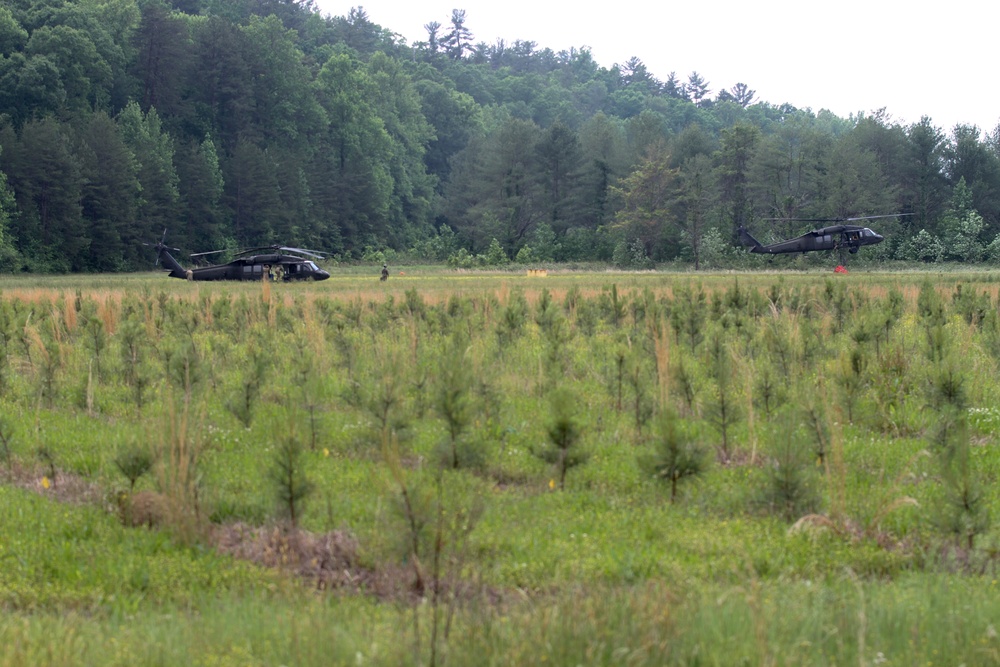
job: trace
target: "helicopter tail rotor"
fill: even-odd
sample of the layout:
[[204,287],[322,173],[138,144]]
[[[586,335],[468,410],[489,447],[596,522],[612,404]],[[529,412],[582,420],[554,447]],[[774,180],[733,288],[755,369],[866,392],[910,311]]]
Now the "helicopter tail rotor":
[[183,270],[168,252],[180,252],[180,248],[171,247],[164,244],[167,231],[165,228],[161,240],[155,243],[149,243],[143,242],[142,245],[149,247],[153,247],[157,252],[157,256],[155,266],[160,266],[161,259],[173,274],[179,269],[183,274]]

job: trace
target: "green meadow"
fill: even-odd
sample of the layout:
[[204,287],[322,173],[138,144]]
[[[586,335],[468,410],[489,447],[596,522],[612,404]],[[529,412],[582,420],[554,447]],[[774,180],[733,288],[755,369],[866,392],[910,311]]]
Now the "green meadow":
[[1000,273],[639,273],[551,271],[546,276],[404,267],[381,284],[373,272],[345,269],[315,284],[211,284],[169,280],[159,275],[4,278],[0,291],[0,665],[974,665],[999,663],[1000,451]]

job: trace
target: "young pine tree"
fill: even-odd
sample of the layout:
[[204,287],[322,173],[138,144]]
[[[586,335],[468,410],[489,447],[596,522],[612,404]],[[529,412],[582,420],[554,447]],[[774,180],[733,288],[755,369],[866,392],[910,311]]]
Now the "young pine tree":
[[687,479],[696,478],[705,472],[709,464],[708,451],[672,410],[664,410],[657,418],[652,452],[641,455],[639,461],[641,469],[658,481],[669,485],[671,503],[675,502],[679,485]]
[[552,394],[552,409],[550,421],[547,427],[548,443],[534,452],[536,456],[555,466],[559,481],[560,490],[564,489],[566,474],[570,469],[586,462],[589,457],[589,453],[581,449],[580,443],[582,431],[577,414],[576,398],[568,389],[558,388]]
[[731,437],[733,428],[739,423],[742,417],[742,406],[734,380],[732,364],[732,354],[722,335],[718,334],[709,341],[708,357],[709,371],[714,381],[715,391],[708,399],[705,410],[706,419],[719,433],[722,439],[722,455],[727,461],[731,456]]
[[467,436],[468,427],[472,424],[475,414],[475,406],[473,398],[473,372],[467,349],[467,344],[463,336],[455,335],[441,360],[435,404],[435,409],[445,424],[447,436],[441,447],[441,462],[444,467],[454,469],[482,464],[483,453],[476,443],[470,441]]
[[138,445],[132,445],[120,450],[115,458],[115,464],[118,469],[130,482],[129,494],[133,494],[135,485],[139,479],[151,470],[153,462],[153,457],[149,449]]
[[289,433],[280,440],[275,452],[270,473],[280,513],[290,521],[293,529],[297,528],[302,514],[305,501],[314,488],[306,473],[302,458],[303,446],[294,434]]
[[980,481],[972,467],[970,445],[967,431],[964,427],[953,430],[951,441],[946,449],[939,451],[938,455],[941,465],[944,490],[937,513],[936,522],[941,531],[955,538],[956,545],[963,545],[970,551],[974,548],[975,538],[988,530],[991,524],[988,505],[989,500]]
[[760,499],[764,509],[781,516],[789,522],[799,517],[816,512],[820,505],[820,497],[817,487],[817,473],[812,449],[804,441],[803,434],[793,419],[787,417],[774,424],[771,434],[771,462],[767,469],[764,486],[760,489]]

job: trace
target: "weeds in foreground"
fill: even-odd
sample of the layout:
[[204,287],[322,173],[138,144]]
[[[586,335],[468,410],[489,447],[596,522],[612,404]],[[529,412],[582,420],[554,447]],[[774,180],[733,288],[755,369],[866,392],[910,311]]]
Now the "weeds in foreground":
[[2,453],[5,465],[7,469],[8,477],[12,474],[13,459],[11,447],[13,443],[14,432],[13,427],[9,420],[0,415],[0,453]]
[[172,402],[159,432],[154,455],[156,462],[155,471],[158,488],[164,497],[164,524],[183,544],[194,544],[200,540],[204,528],[201,507],[201,471],[203,444],[200,438],[201,429],[197,419],[193,425],[190,405],[185,402],[178,406]]

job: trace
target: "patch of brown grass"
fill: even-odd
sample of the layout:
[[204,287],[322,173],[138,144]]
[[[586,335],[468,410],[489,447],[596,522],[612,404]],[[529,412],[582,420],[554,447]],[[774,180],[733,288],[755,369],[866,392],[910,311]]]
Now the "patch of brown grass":
[[104,489],[84,477],[69,472],[58,470],[54,480],[48,478],[48,467],[38,464],[28,465],[15,461],[9,468],[4,467],[0,476],[13,486],[34,492],[56,501],[74,505],[92,505],[105,506],[110,509]]
[[351,535],[343,531],[334,531],[322,534],[315,534],[282,525],[265,527],[253,527],[242,523],[214,527],[210,539],[219,552],[266,567],[279,569],[314,582],[317,588],[326,590],[341,589],[364,589],[373,579],[371,571],[358,565],[358,544]]

